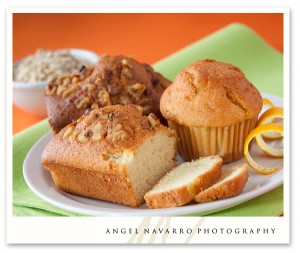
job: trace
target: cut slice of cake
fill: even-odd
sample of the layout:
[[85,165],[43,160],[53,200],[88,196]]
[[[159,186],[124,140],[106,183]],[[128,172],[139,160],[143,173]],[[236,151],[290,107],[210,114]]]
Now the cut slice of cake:
[[167,208],[181,206],[186,204],[195,198],[195,197],[199,192],[204,190],[214,184],[220,178],[221,174],[222,159],[218,156],[209,156],[207,157],[203,157],[197,160],[191,162],[187,162],[175,167],[163,177],[159,181],[151,190],[146,193],[144,197],[147,204],[150,208]]
[[244,188],[248,178],[248,167],[246,163],[242,164],[239,164],[229,167],[222,169],[222,174],[218,182],[205,190],[200,192],[195,198],[196,201],[202,203],[231,197],[235,196],[241,193]]

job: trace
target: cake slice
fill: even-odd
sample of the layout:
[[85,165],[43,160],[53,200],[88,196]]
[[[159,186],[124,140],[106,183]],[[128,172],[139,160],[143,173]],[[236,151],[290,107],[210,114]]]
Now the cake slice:
[[242,164],[239,164],[229,167],[222,169],[222,174],[218,182],[205,190],[200,192],[195,198],[196,201],[201,203],[213,201],[215,200],[227,198],[235,196],[241,193],[244,188],[248,178],[248,167],[246,163]]
[[181,206],[186,204],[195,198],[195,197],[200,191],[204,190],[212,185],[220,178],[221,174],[222,159],[218,156],[210,156],[206,157],[203,157],[195,161],[183,163],[173,169],[163,177],[159,181],[151,190],[146,193],[144,197],[147,204],[150,208],[167,208]]

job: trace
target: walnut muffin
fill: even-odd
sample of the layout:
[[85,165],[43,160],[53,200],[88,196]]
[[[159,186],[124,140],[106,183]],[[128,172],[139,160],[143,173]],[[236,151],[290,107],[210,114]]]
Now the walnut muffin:
[[220,155],[225,163],[236,161],[243,156],[243,148],[246,137],[255,126],[259,114],[262,108],[262,98],[259,92],[239,68],[230,64],[209,59],[196,61],[179,73],[175,80],[164,92],[161,98],[160,108],[163,115],[168,121],[169,126],[176,131],[178,138],[178,151],[183,158],[187,160],[191,160],[196,159],[202,156],[215,155]]
[[50,171],[55,184],[64,191],[82,196],[115,202],[125,205],[136,207],[144,203],[144,194],[153,187],[156,182],[175,165],[176,147],[176,139],[174,131],[162,125],[152,112],[148,116],[142,115],[142,107],[132,105],[113,105],[94,110],[88,115],[84,115],[74,122],[68,125],[53,137],[43,152],[41,161],[45,168]]
[[54,133],[59,132],[62,128],[80,117],[88,110],[99,108],[109,105],[120,104],[124,105],[129,104],[135,104],[143,107],[144,114],[155,113],[164,124],[164,120],[160,112],[159,107],[160,97],[164,90],[171,82],[157,72],[155,72],[151,66],[147,64],[142,64],[132,58],[120,55],[115,56],[103,55],[100,58],[98,63],[92,66],[82,66],[78,72],[71,75],[57,78],[51,81],[45,89],[45,102],[47,109],[49,123]]

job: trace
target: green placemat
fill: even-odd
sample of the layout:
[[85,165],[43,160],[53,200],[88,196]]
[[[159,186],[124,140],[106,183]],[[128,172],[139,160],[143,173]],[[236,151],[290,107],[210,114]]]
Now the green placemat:
[[[280,96],[283,96],[283,56],[267,44],[254,32],[245,26],[240,24],[233,24],[183,49],[155,64],[154,68],[170,79],[173,80],[177,74],[189,64],[199,59],[208,58],[212,58],[239,66],[260,91],[269,93]],[[47,203],[35,195],[28,187],[23,177],[22,166],[27,153],[35,142],[51,129],[45,120],[27,129],[13,137],[13,214],[16,216],[82,216],[55,207]],[[231,208],[211,214],[210,216],[277,216],[283,212],[283,185],[261,196]]]

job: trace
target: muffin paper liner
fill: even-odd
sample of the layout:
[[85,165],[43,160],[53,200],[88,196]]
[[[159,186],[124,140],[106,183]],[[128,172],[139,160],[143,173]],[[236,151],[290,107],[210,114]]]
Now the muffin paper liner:
[[235,161],[243,157],[243,150],[245,141],[247,136],[254,128],[257,121],[257,116],[256,118],[250,119],[237,124],[225,127],[188,127],[169,121],[168,122],[170,128],[176,131],[177,139],[177,151],[182,157],[184,159],[189,161],[197,159],[200,157],[214,155],[218,155],[223,158],[223,163],[227,163]]

